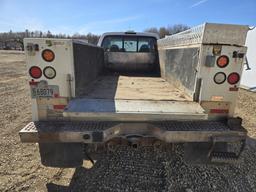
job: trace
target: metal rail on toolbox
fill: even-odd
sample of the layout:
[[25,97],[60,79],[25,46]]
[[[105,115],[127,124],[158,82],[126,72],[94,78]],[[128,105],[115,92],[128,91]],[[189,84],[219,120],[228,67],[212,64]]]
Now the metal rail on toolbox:
[[246,36],[249,26],[243,25],[234,25],[222,24],[206,23],[201,25],[200,25],[187,30],[180,33],[169,36],[166,36],[165,38],[158,40],[158,45],[160,48],[163,47],[169,47],[184,46],[196,44],[221,44],[232,45],[243,46],[246,38]]
[[74,122],[69,121],[65,122],[55,121],[40,121],[36,122],[31,122],[22,129],[19,134],[22,142],[66,142],[89,143],[101,143],[106,142],[114,138],[123,138],[128,137],[131,135],[135,135],[145,137],[154,137],[158,139],[169,143],[190,142],[208,142],[216,139],[220,142],[234,142],[242,140],[246,138],[246,131],[242,126],[218,121],[179,121],[157,122],[134,123],[112,122]]

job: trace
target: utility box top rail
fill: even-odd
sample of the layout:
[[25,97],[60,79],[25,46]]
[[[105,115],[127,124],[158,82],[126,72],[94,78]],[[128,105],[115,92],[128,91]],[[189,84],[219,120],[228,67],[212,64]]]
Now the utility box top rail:
[[197,44],[222,44],[231,45],[244,46],[246,38],[247,31],[249,30],[249,26],[245,25],[236,25],[220,24],[207,23],[200,25],[187,30],[180,33],[169,36],[164,37],[166,38],[161,39],[157,42],[159,47],[174,46],[183,46]]

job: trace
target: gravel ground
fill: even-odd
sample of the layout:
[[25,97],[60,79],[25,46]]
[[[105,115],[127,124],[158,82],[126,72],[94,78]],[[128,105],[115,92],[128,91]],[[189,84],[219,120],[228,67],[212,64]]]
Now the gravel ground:
[[177,151],[175,154],[170,151],[163,150],[155,151],[151,148],[146,148],[134,149],[125,147],[121,147],[113,154],[109,154],[97,162],[95,166],[91,169],[81,168],[77,169],[68,187],[61,186],[52,184],[48,184],[49,191],[86,191],[113,191],[173,191],[177,192],[208,191],[235,191],[255,191],[256,183],[256,168],[252,160],[256,158],[255,153],[248,149],[246,149],[241,160],[242,164],[234,165],[217,166],[209,165],[189,165],[184,162],[182,156],[182,149],[179,145]]
[[182,146],[177,146],[177,154],[167,150],[160,150],[156,151],[148,147],[137,149],[125,147],[121,147],[114,153],[104,154],[91,169],[91,165],[88,161],[84,161],[84,166],[76,169],[64,169],[48,168],[41,165],[38,152],[38,148],[36,144],[21,144],[19,140],[18,131],[31,120],[30,99],[25,72],[24,55],[20,53],[11,51],[0,51],[0,150],[0,191],[182,191],[186,192],[203,191],[223,191],[227,192],[238,191],[256,191],[256,143],[254,138],[256,138],[256,93],[248,92],[244,90],[240,90],[236,114],[244,118],[244,124],[249,132],[250,139],[248,139],[249,143],[241,157],[240,163],[222,166],[204,165],[189,165],[184,162],[182,156]]

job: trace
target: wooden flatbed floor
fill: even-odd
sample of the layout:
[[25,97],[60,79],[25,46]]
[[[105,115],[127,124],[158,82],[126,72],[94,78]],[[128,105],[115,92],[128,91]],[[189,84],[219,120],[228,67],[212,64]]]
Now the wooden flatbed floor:
[[192,98],[180,90],[176,88],[162,78],[158,77],[142,77],[124,76],[119,75],[115,76],[101,76],[94,82],[88,86],[86,92],[84,96],[85,98],[94,99],[111,99],[142,100],[154,100],[161,101],[159,100],[180,101],[192,101]]

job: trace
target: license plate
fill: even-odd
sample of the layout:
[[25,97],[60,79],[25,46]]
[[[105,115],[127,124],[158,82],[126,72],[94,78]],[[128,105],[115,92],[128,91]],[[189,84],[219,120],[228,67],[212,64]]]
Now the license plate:
[[31,88],[32,93],[32,97],[53,97],[54,93],[54,90],[51,88]]

